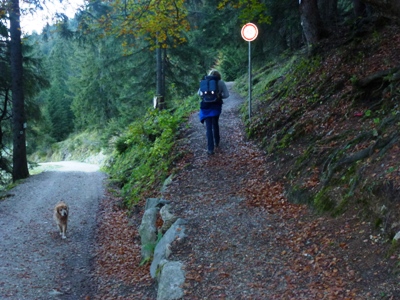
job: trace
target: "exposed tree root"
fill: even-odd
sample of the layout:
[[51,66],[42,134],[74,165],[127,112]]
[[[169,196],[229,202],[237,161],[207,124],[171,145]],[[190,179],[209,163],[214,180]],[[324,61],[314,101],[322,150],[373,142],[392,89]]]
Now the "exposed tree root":
[[[374,154],[376,150],[382,150],[378,152],[381,155],[393,146],[399,138],[399,134],[396,132],[391,135],[390,137],[386,138],[379,138],[370,146],[355,153],[346,156],[330,166],[327,171],[327,175],[324,181],[324,186],[326,186],[329,182],[333,176],[334,172],[344,165],[352,164],[353,163],[370,157]],[[349,143],[344,147],[340,149],[336,149],[333,154],[329,156],[327,161],[324,165],[330,165],[331,161],[335,158],[338,153],[343,153],[346,147],[350,144],[352,144],[353,141]],[[355,140],[359,138],[357,137]]]
[[[375,73],[362,79],[358,80],[355,82],[356,86],[360,87],[362,88],[367,87],[374,83],[378,82],[382,82],[386,81],[391,82],[400,80],[400,66],[398,66],[393,68],[385,70],[382,70]],[[387,76],[392,75],[391,78]]]

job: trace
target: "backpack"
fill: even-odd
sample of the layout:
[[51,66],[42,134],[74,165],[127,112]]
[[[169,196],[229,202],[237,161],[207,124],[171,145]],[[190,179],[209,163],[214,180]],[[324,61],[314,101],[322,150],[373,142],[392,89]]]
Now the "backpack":
[[219,80],[217,76],[206,75],[203,78],[200,82],[200,96],[204,102],[216,102],[219,98],[218,82]]

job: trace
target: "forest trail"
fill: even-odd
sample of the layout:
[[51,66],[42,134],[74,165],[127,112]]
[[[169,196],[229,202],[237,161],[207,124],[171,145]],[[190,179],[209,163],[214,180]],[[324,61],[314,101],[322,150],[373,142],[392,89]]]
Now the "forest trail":
[[[103,181],[106,177],[96,165],[74,162],[59,162],[42,164],[45,171],[37,175],[32,176],[22,182],[7,193],[8,197],[0,200],[0,299],[27,300],[69,299],[73,300],[84,299],[93,292],[90,278],[93,246],[96,226],[96,214],[99,204],[104,194]],[[67,235],[67,239],[62,240],[52,216],[55,204],[62,199],[70,206],[70,214]]]
[[172,202],[178,216],[188,221],[187,229],[188,239],[172,247],[172,259],[184,262],[186,272],[185,299],[399,299],[398,276],[393,270],[395,260],[385,256],[382,245],[382,237],[374,235],[370,224],[362,221],[357,213],[349,212],[335,219],[325,215],[317,215],[306,206],[287,202],[283,185],[272,180],[276,168],[275,161],[267,161],[267,155],[252,142],[246,141],[243,124],[240,119],[239,109],[244,100],[233,89],[233,83],[227,83],[231,95],[225,102],[220,119],[221,142],[219,151],[209,157],[206,152],[205,127],[198,120],[198,113],[193,114],[189,121],[191,126],[181,146],[189,154],[179,165],[184,166],[176,176],[164,197]]
[[[186,278],[184,285],[185,300],[208,299],[228,299],[253,300],[294,299],[299,300],[322,299],[399,299],[398,274],[394,265],[397,260],[385,255],[383,237],[373,235],[372,225],[362,220],[357,213],[350,212],[335,219],[325,215],[317,215],[304,205],[289,203],[282,184],[271,179],[277,168],[272,160],[252,142],[246,140],[239,110],[244,100],[233,89],[233,83],[227,83],[231,96],[225,101],[220,119],[221,142],[219,150],[213,155],[208,155],[206,149],[205,125],[200,123],[197,112],[192,114],[188,120],[189,126],[181,133],[177,151],[182,154],[175,166],[175,175],[171,183],[164,192],[154,195],[171,201],[174,215],[187,221],[186,230],[187,238],[172,244],[169,260],[182,262],[185,266]],[[149,273],[149,265],[140,266],[141,261],[139,228],[143,212],[140,204],[128,215],[121,205],[121,199],[110,194],[101,207],[99,232],[94,272],[97,282],[95,299],[144,299],[153,300],[157,298],[157,285]]]

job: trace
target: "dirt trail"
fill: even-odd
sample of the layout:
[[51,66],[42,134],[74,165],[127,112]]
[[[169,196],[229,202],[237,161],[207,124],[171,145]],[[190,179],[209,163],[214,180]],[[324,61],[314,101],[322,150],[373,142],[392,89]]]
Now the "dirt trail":
[[275,161],[267,160],[268,156],[253,143],[246,141],[238,110],[243,99],[232,91],[232,83],[228,83],[231,95],[225,102],[220,120],[221,136],[220,148],[215,155],[207,156],[206,149],[205,127],[198,120],[197,112],[190,117],[191,127],[181,145],[182,150],[190,153],[180,165],[185,167],[177,174],[164,197],[173,203],[176,215],[187,220],[188,239],[173,246],[171,259],[183,261],[186,269],[185,299],[376,299],[399,299],[397,283],[399,276],[392,272],[395,259],[384,258],[383,244],[372,239],[373,229],[371,225],[361,220],[356,212],[350,212],[335,219],[325,216],[318,216],[305,206],[288,203],[281,183],[272,181],[273,175],[277,169]]
[[[0,201],[0,299],[69,299],[73,300],[82,299],[93,293],[90,277],[92,254],[98,205],[104,195],[103,182],[105,175],[99,171],[97,166],[75,162],[43,163],[44,172],[32,176],[8,192],[9,196]],[[64,200],[70,207],[70,217],[66,241],[62,240],[59,235],[55,224],[52,218],[53,207],[60,200]]]
[[[244,138],[244,130],[238,111],[244,99],[232,91],[233,83],[227,83],[231,95],[224,103],[220,121],[221,140],[220,147],[213,156],[207,156],[206,149],[205,127],[198,120],[197,112],[190,119],[191,128],[187,138],[187,145],[181,145],[193,154],[186,163],[187,167],[178,174],[164,196],[173,203],[177,214],[188,221],[188,238],[185,242],[173,247],[173,258],[184,262],[187,274],[185,286],[186,299],[272,299],[277,292],[287,288],[283,278],[291,272],[286,266],[285,258],[280,255],[282,248],[278,239],[274,238],[274,234],[282,235],[287,229],[279,227],[282,221],[280,216],[271,214],[263,208],[253,208],[246,206],[246,198],[251,197],[243,188],[251,189],[252,182],[257,185],[260,193],[271,188],[265,162],[265,154]],[[280,190],[271,191],[272,196],[281,197]],[[281,274],[275,276],[279,268]]]

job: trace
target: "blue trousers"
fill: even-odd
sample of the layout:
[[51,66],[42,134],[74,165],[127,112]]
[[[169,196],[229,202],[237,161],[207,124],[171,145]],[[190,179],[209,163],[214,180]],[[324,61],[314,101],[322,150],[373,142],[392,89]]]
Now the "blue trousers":
[[219,125],[218,120],[219,122],[219,114],[218,116],[210,117],[205,118],[206,130],[206,134],[208,146],[208,151],[213,153],[215,144],[218,147],[220,140]]

